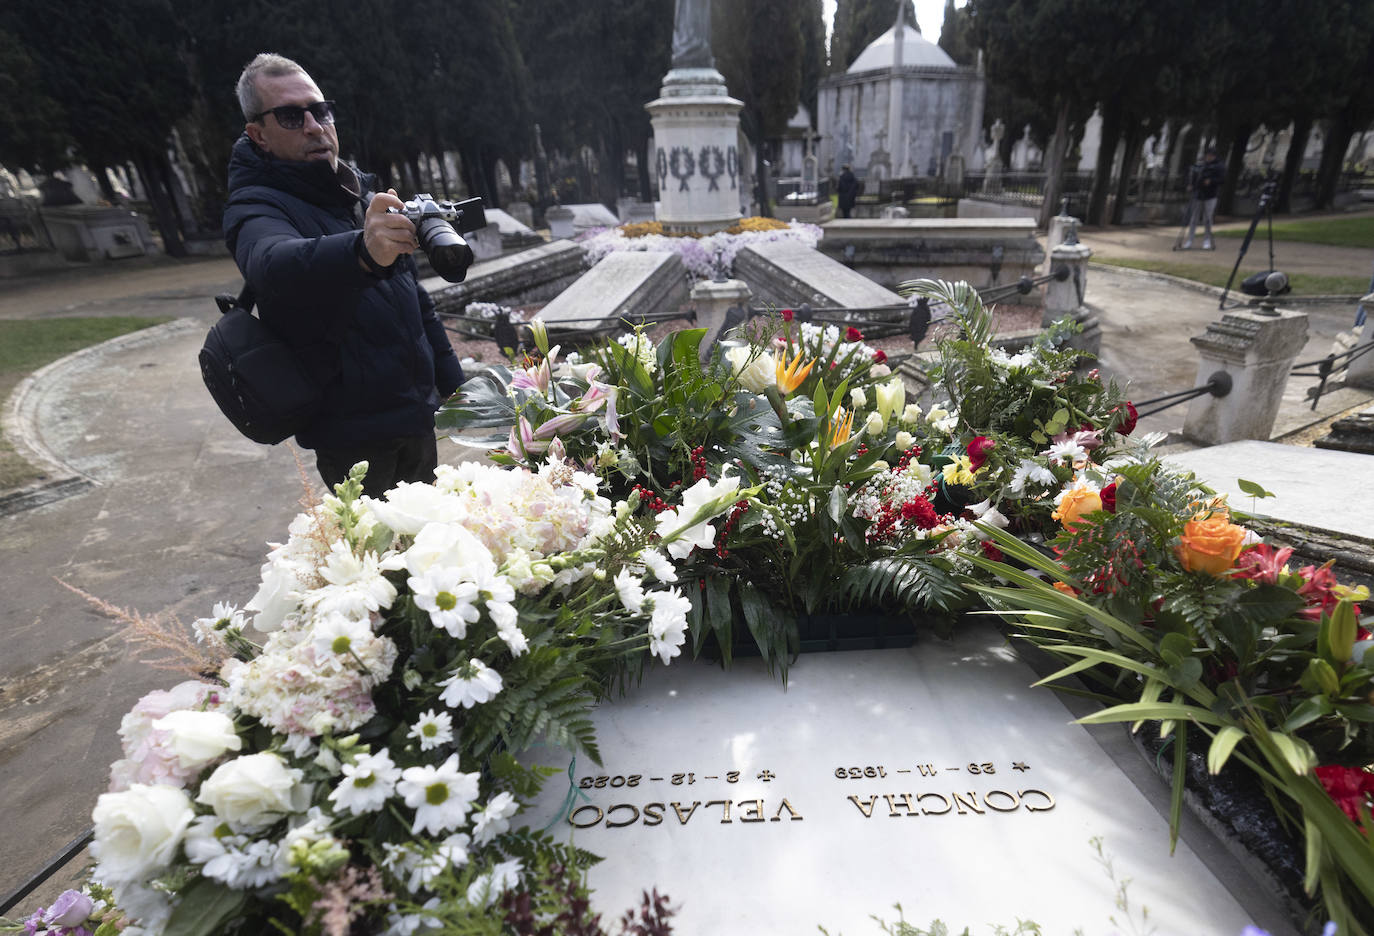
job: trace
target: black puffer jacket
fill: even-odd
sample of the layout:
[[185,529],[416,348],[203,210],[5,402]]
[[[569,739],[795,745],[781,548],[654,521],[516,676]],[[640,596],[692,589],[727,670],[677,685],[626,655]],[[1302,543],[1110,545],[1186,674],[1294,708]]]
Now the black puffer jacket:
[[304,365],[326,389],[324,409],[314,423],[296,436],[304,448],[345,448],[351,445],[433,433],[435,408],[462,383],[462,370],[426,292],[418,286],[415,265],[409,257],[401,257],[384,279],[362,269],[357,252],[364,200],[374,180],[340,164],[337,173],[325,162],[288,162],[266,155],[244,135],[234,145],[229,166],[229,196],[224,218],[225,241],[254,292],[261,319],[297,351]]

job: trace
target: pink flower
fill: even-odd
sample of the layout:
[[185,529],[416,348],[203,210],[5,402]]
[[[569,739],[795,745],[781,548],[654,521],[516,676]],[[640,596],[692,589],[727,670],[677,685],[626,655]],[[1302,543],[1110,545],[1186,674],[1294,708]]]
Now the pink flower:
[[1293,551],[1290,547],[1275,550],[1271,545],[1261,543],[1243,552],[1238,560],[1233,577],[1256,580],[1264,584],[1276,584],[1277,580]]

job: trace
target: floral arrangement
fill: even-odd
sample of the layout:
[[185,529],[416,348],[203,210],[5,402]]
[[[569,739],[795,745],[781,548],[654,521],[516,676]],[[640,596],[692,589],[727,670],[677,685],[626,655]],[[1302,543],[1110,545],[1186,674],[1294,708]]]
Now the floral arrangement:
[[[1077,675],[1108,706],[1084,721],[1150,723],[1176,739],[1174,826],[1182,809],[1182,757],[1191,740],[1204,739],[1209,767],[1250,770],[1271,791],[1280,819],[1305,832],[1309,890],[1343,933],[1361,934],[1374,906],[1373,782],[1374,662],[1358,608],[1368,592],[1340,586],[1327,566],[1302,566],[1246,529],[1243,517],[1195,481],[1165,468],[1135,431],[1134,407],[1049,335],[1016,354],[992,347],[989,315],[967,285],[923,282],[915,290],[948,308],[961,336],[943,343],[929,380],[939,395],[919,401],[856,329],[816,328],[780,313],[701,359],[702,330],[679,331],[654,345],[639,331],[565,359],[535,322],[536,355],[473,377],[439,415],[448,430],[489,428],[492,464],[440,469],[434,485],[401,485],[378,500],[361,495],[361,471],[291,523],[287,540],[271,550],[253,599],[196,621],[195,679],[143,698],[120,724],[124,753],[96,807],[92,906],[69,896],[31,918],[33,931],[220,932],[542,932],[553,926],[591,933],[582,873],[592,858],[519,821],[544,776],[512,756],[538,738],[598,757],[587,712],[622,679],[712,645],[727,664],[743,633],[785,675],[805,615],[874,606],[950,628],[975,600],[1020,623],[1019,634],[1066,661],[1050,682]],[[623,931],[669,933],[667,899],[648,894]]]
[[[378,500],[360,495],[365,463],[320,504],[295,517],[286,540],[268,554],[258,591],[242,609],[221,604],[193,626],[201,647],[195,679],[144,697],[120,724],[124,752],[94,810],[94,876],[130,933],[288,932],[342,934],[357,930],[401,934],[436,927],[452,932],[504,932],[516,919],[540,927],[581,900],[580,872],[589,858],[519,824],[519,813],[545,774],[520,765],[512,755],[539,737],[597,758],[588,712],[618,678],[641,669],[649,657],[666,664],[682,651],[690,602],[682,593],[671,556],[711,540],[711,520],[748,493],[734,477],[693,485],[678,506],[653,516],[603,496],[596,478],[565,461],[557,443],[536,471],[470,464],[441,468],[435,484],[401,484]],[[39,918],[53,932],[94,912],[86,898],[65,897]],[[567,903],[529,903],[552,879],[560,882]],[[666,919],[667,905],[653,899],[643,918]]]
[[665,251],[678,253],[690,275],[701,280],[732,275],[735,257],[741,249],[756,243],[786,239],[794,240],[814,248],[823,236],[819,226],[797,222],[768,224],[758,223],[772,219],[743,219],[752,222],[747,227],[742,220],[739,231],[731,229],[700,237],[674,236],[654,231],[645,224],[636,225],[628,233],[625,227],[593,230],[582,237],[582,244],[587,265],[593,266],[613,251]]

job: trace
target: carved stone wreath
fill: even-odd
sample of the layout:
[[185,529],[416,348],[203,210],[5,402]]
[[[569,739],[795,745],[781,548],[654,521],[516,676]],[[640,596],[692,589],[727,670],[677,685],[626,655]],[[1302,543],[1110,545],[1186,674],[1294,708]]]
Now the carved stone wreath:
[[739,174],[739,160],[737,147],[731,146],[727,149],[726,160],[726,168],[730,178],[730,187],[732,190],[736,189],[736,179]]
[[668,171],[668,163],[666,153],[662,147],[658,147],[656,153],[656,175],[660,192],[665,188]]
[[669,168],[673,177],[679,181],[679,192],[689,191],[687,180],[695,173],[695,162],[691,149],[683,145],[672,148],[669,160]]
[[699,164],[700,174],[709,181],[708,191],[719,191],[718,179],[726,173],[726,158],[718,146],[707,145],[702,147],[699,153]]

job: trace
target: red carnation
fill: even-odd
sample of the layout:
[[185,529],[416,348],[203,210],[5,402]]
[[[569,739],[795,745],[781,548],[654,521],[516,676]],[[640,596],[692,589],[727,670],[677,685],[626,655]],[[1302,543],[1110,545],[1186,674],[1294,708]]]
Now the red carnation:
[[853,342],[861,341],[863,337],[862,333],[854,326],[849,326],[846,331],[846,340]]
[[991,561],[998,562],[1003,561],[1004,555],[1000,549],[991,541],[984,540],[980,542],[981,547],[985,557]]
[[1359,822],[1360,807],[1369,808],[1369,800],[1374,791],[1374,775],[1358,767],[1333,766],[1316,766],[1315,774],[1330,797],[1353,821]]
[[924,497],[918,495],[900,507],[900,514],[904,520],[913,521],[920,529],[931,529],[937,525],[938,519],[934,509],[930,502]]
[[1104,510],[1109,513],[1116,513],[1116,507],[1117,483],[1113,482],[1102,489],[1099,494],[1100,499]]
[[790,308],[781,310],[781,315],[784,322],[789,322],[793,321],[794,315],[794,311]]
[[1117,426],[1117,431],[1123,435],[1130,435],[1136,427],[1138,420],[1138,412],[1132,403],[1128,401],[1124,403],[1126,415]]
[[874,363],[882,364],[886,362],[887,357],[884,351],[880,349],[875,349],[872,358]]
[[986,436],[977,436],[969,442],[967,449],[971,470],[976,471],[986,462],[990,452],[996,445],[996,441]]

